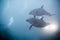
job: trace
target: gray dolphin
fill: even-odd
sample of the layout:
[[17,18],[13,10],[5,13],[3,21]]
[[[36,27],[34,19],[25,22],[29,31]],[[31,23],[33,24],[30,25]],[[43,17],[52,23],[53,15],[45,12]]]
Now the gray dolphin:
[[44,22],[43,18],[45,17],[40,18],[42,19],[32,18],[25,20],[31,24],[30,28],[29,26],[29,31],[32,27],[33,26],[40,28],[44,27],[50,24],[45,22]]
[[36,16],[42,16],[44,15],[51,16],[55,14],[51,14],[44,9],[42,4],[41,8],[38,8],[33,10],[28,14],[33,15],[34,15],[34,19]]

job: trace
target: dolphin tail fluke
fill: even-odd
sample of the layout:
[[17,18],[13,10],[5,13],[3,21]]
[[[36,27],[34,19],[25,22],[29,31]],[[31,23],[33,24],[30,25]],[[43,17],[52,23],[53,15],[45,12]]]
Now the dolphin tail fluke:
[[48,14],[49,16],[53,16],[57,14]]
[[29,28],[30,31],[32,27],[32,24]]
[[57,14],[55,14],[50,15],[53,16]]

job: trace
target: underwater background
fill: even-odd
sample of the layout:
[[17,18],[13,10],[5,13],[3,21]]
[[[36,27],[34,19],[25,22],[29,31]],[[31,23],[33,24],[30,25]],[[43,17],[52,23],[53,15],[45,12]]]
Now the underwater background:
[[[60,9],[59,9],[60,7],[59,7],[60,0],[0,0],[0,38],[1,40],[56,40],[59,39],[59,36],[58,35],[60,35],[59,31],[60,32],[59,28],[60,30],[59,23],[60,21],[59,21],[59,14],[60,12],[59,11]],[[29,18],[32,18],[33,16],[32,15],[29,15],[29,12],[32,11],[33,9],[36,9],[36,8],[41,8],[42,5],[44,5],[44,9],[49,12],[50,14],[56,14],[56,15],[50,17],[50,16],[44,16],[44,20],[45,22],[49,22],[49,23],[54,24],[54,27],[52,26],[48,28],[47,28],[47,30],[43,28],[42,30],[41,28],[32,27],[32,29],[30,31],[29,28],[31,24],[29,24],[28,22],[25,21]],[[52,28],[51,30],[50,28]],[[40,18],[40,17],[37,17]],[[46,30],[46,33],[45,30]],[[47,31],[49,31],[47,32]],[[53,27],[53,28],[52,27]],[[55,28],[55,29],[54,28]],[[58,37],[57,37],[58,36]],[[56,38],[57,38],[57,39]]]

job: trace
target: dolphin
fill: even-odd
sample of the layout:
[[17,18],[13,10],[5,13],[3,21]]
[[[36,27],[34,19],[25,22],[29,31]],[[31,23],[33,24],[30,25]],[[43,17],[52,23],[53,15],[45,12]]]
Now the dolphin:
[[33,18],[30,18],[26,20],[27,22],[31,24],[29,28],[29,30],[33,27],[31,26],[39,27],[37,28],[42,28],[50,24],[48,23],[46,23],[43,19],[45,17],[40,18],[42,19]]
[[43,16],[44,15],[51,16],[55,14],[51,14],[48,12],[43,8],[44,6],[42,4],[41,8],[38,8],[33,10],[28,14],[33,15],[34,15],[34,18],[36,18],[36,16]]

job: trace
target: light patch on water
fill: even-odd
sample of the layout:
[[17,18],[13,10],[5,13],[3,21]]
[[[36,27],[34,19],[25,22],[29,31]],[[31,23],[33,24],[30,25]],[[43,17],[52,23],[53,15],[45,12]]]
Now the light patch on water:
[[53,34],[57,32],[58,31],[58,27],[57,24],[51,24],[47,26],[43,28],[42,28],[45,33],[49,34]]
[[14,21],[14,18],[12,17],[10,17],[9,21],[8,26],[11,26]]

